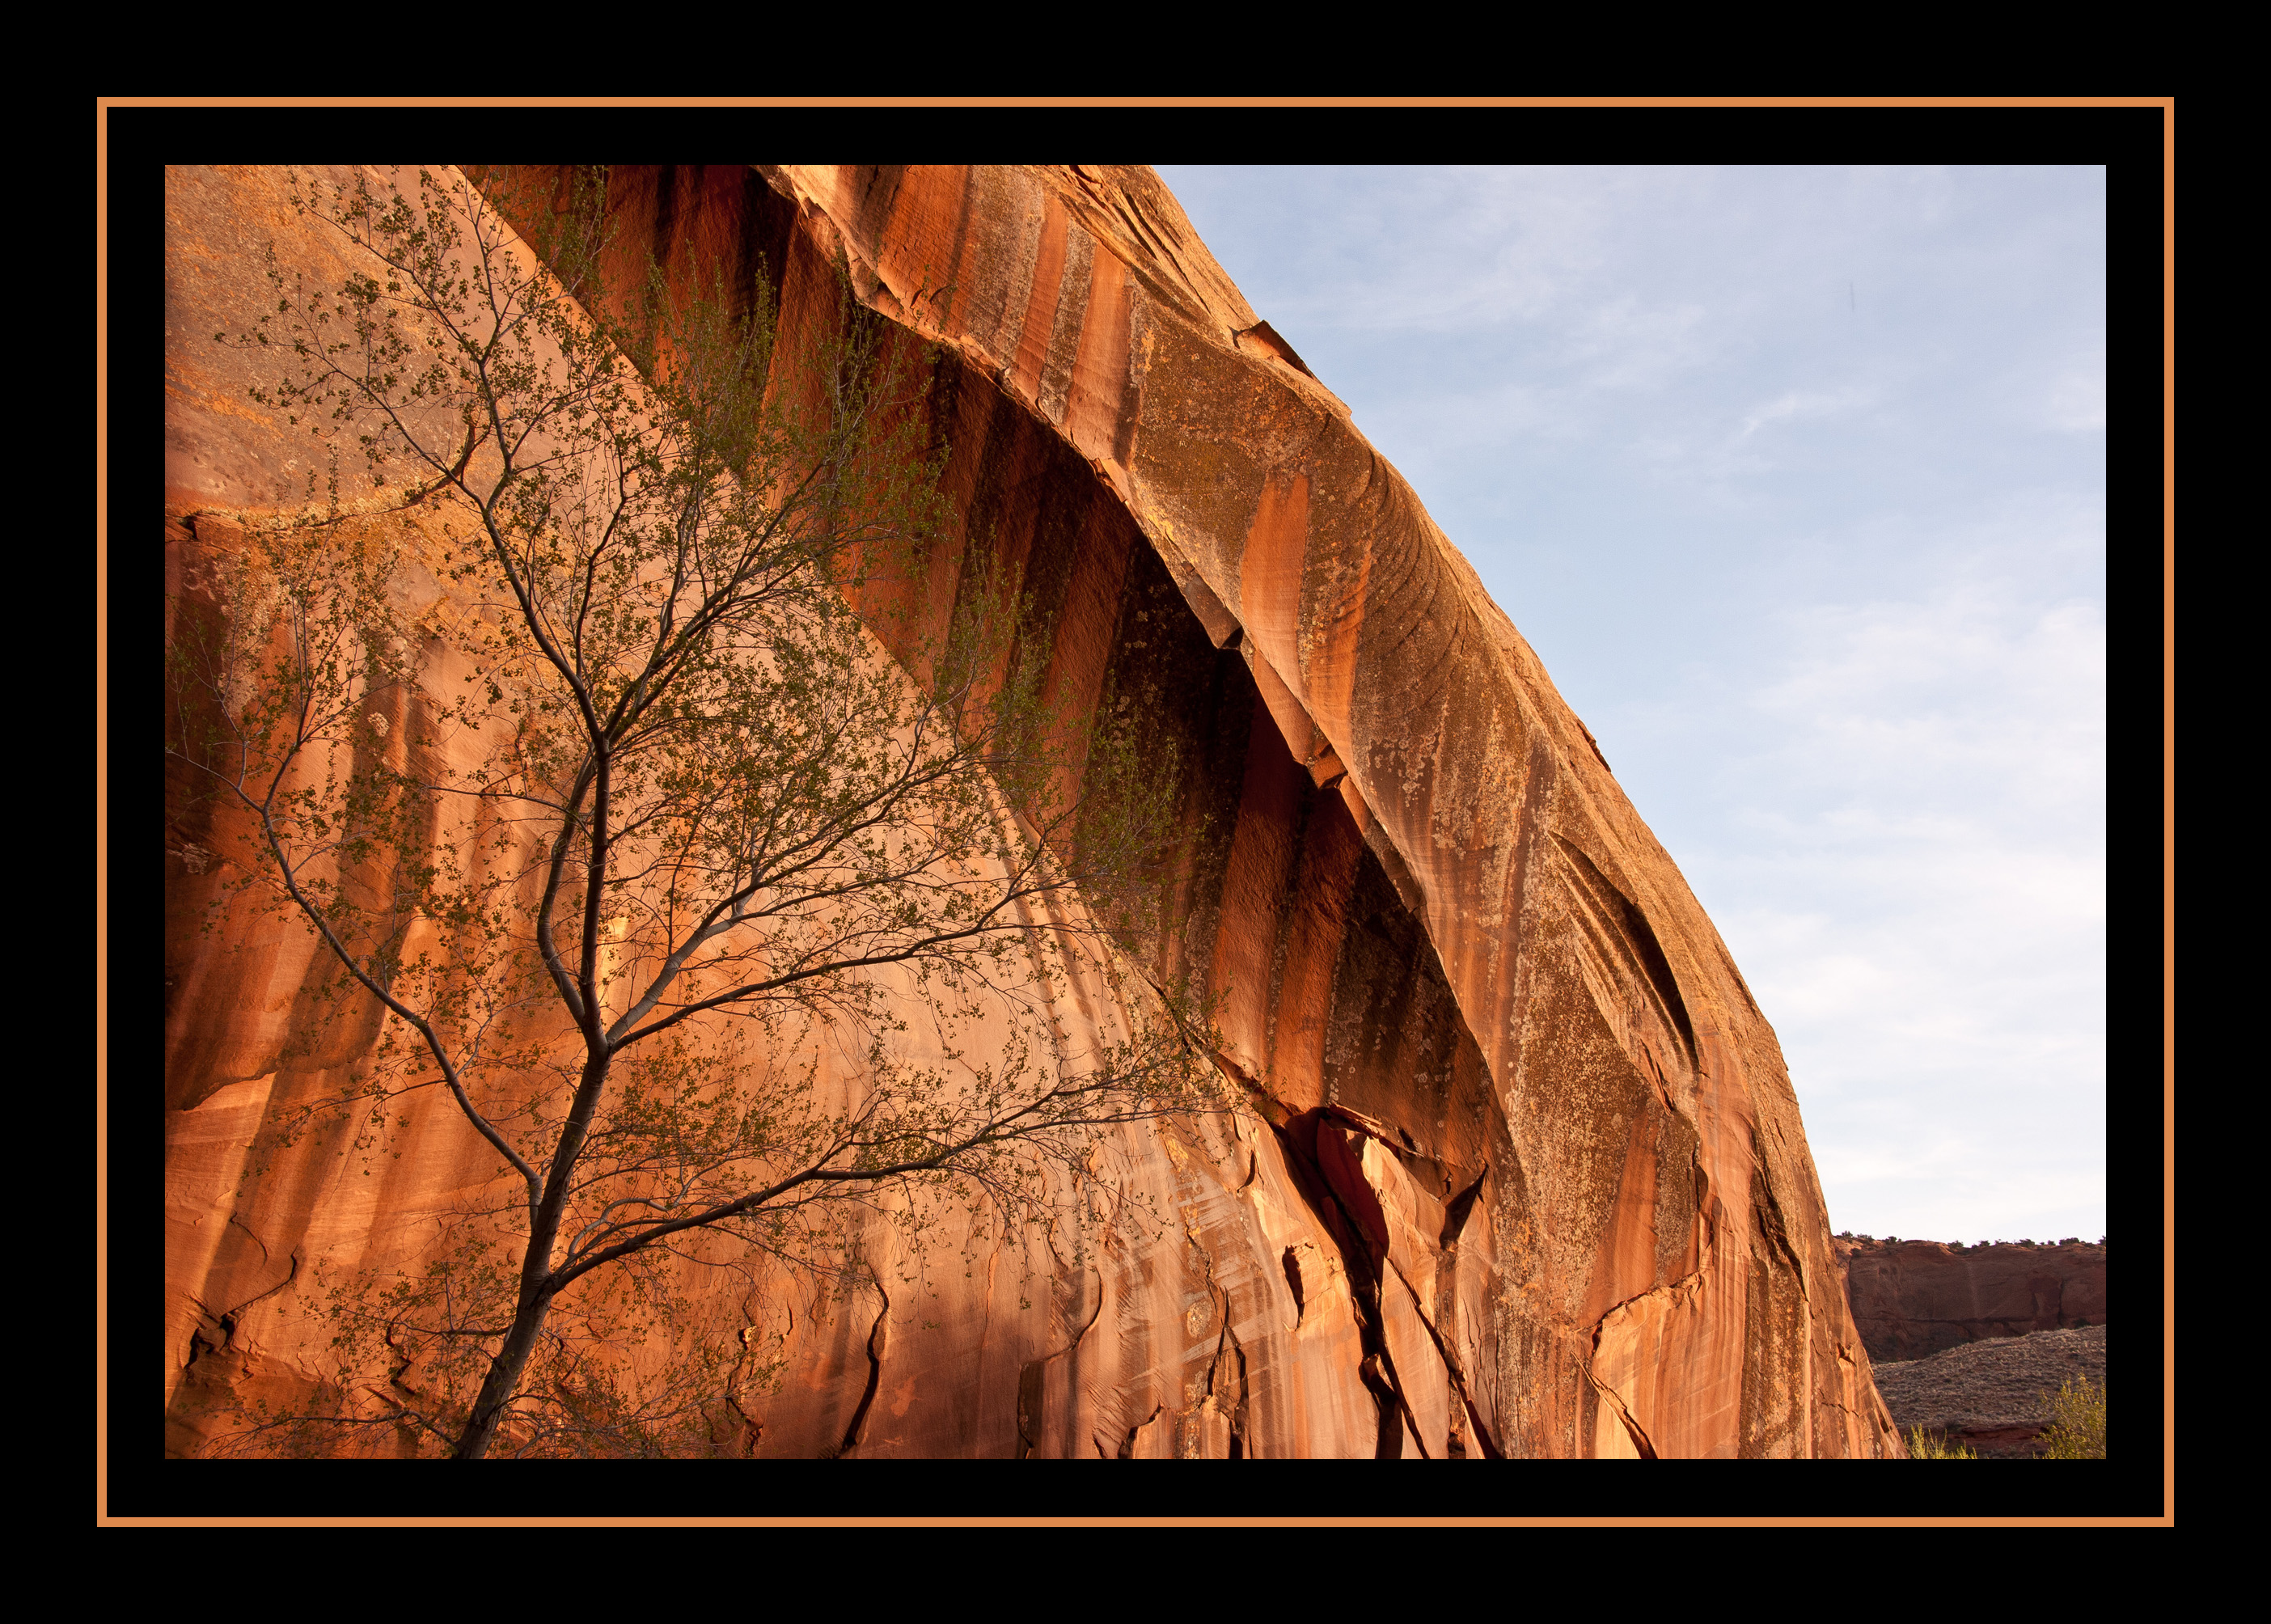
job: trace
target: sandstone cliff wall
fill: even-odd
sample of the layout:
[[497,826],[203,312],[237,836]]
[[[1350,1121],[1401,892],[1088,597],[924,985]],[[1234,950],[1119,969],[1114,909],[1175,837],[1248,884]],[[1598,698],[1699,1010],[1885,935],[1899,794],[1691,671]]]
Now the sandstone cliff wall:
[[[773,268],[787,324],[833,319],[831,259],[845,257],[860,297],[937,352],[932,406],[959,530],[923,579],[862,607],[949,613],[986,555],[1029,590],[1056,691],[1083,702],[1129,699],[1178,775],[1194,846],[1165,903],[1177,927],[1155,973],[1190,971],[1225,997],[1223,1066],[1251,1088],[1257,1119],[1129,1137],[1126,1186],[1174,1222],[1076,1257],[1028,1247],[925,1297],[830,1310],[785,1278],[752,1292],[747,1311],[787,1349],[789,1371],[725,1446],[753,1455],[1593,1456],[1883,1456],[1901,1451],[1846,1301],[1798,1109],[1774,1036],[1702,911],[1513,626],[1341,404],[1241,298],[1148,169],[684,166],[615,170],[609,196],[627,256],[655,252],[681,278],[696,252]],[[168,828],[168,1387],[176,1449],[198,1441],[184,1393],[208,1383],[285,1394],[313,1369],[287,1286],[315,1257],[369,1265],[414,1255],[420,1233],[488,1177],[488,1156],[445,1111],[427,1114],[377,1180],[313,1155],[249,1174],[244,1151],[266,1110],[354,1060],[355,1029],[333,1026],[317,1053],[279,1060],[309,1020],[307,943],[230,923],[200,935],[225,832],[178,808]],[[288,502],[305,474],[303,446],[242,399],[243,376],[205,336],[257,306],[264,247],[318,268],[336,250],[291,217],[271,173],[184,169],[168,187],[168,588],[196,614],[199,563],[229,533],[214,508]],[[524,212],[555,177],[523,170],[487,179]]]

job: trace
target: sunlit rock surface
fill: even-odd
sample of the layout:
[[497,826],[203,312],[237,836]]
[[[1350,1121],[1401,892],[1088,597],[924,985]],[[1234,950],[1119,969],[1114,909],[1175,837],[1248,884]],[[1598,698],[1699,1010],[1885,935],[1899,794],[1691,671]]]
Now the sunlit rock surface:
[[[609,191],[627,267],[651,250],[682,278],[690,251],[771,268],[787,324],[834,320],[832,259],[843,256],[860,298],[936,351],[933,408],[958,530],[930,570],[861,605],[887,641],[942,624],[986,552],[1030,593],[1054,691],[1078,703],[1133,701],[1180,788],[1193,844],[1165,902],[1176,927],[1152,974],[1193,973],[1224,997],[1222,1066],[1251,1090],[1252,1119],[1125,1136],[1123,1192],[1159,1221],[1107,1225],[1086,1250],[1035,1242],[845,1307],[784,1278],[757,1283],[733,1307],[789,1362],[778,1384],[739,1395],[718,1447],[757,1456],[1871,1456],[1901,1452],[1847,1304],[1799,1115],[1776,1041],[1709,920],[1517,631],[1341,403],[1245,302],[1147,168],[619,168]],[[369,1178],[328,1153],[247,1162],[262,1114],[351,1063],[369,1030],[335,1024],[312,1054],[279,1058],[309,1021],[308,942],[232,920],[200,934],[229,831],[188,810],[175,784],[168,829],[168,1447],[197,1448],[196,1398],[222,1387],[287,1399],[318,1368],[288,1285],[320,1257],[337,1268],[403,1261],[491,1173],[494,1158],[446,1107],[418,1114],[396,1158]],[[257,310],[266,244],[287,264],[334,272],[337,249],[293,217],[271,171],[176,170],[168,190],[168,586],[189,615],[230,509],[303,500],[307,450],[242,393],[254,375],[209,339]],[[524,217],[554,177],[525,169],[485,177]]]

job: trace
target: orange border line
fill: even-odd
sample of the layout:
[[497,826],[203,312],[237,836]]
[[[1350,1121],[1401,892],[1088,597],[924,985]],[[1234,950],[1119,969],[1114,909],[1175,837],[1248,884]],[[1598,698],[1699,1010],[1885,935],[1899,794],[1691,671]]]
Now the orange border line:
[[[2175,1519],[2175,516],[2174,516],[2174,97],[97,97],[96,146],[96,1525],[119,1527],[2171,1527]],[[908,1517],[637,1518],[637,1517],[114,1517],[106,1512],[108,1418],[108,109],[114,107],[2158,107],[2163,110],[2163,1517]]]

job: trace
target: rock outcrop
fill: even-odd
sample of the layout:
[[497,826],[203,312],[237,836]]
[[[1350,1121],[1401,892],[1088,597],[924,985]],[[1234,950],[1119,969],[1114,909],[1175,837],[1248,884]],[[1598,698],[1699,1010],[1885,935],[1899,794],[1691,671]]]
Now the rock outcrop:
[[1848,1302],[1870,1357],[1880,1361],[1914,1360],[1975,1341],[2106,1323],[2106,1248],[2071,1240],[2054,1245],[1995,1243],[1968,1247],[1943,1242],[1838,1237],[1832,1241],[1845,1275]]
[[[1709,920],[1522,637],[1340,402],[1242,298],[1146,168],[681,167],[616,169],[609,195],[623,250],[689,276],[690,251],[773,269],[786,324],[834,320],[832,261],[909,344],[936,345],[932,408],[958,526],[924,580],[894,584],[862,607],[885,639],[935,629],[984,561],[1030,592],[1054,691],[1081,703],[1128,697],[1178,780],[1195,846],[1163,901],[1176,927],[1153,974],[1190,973],[1224,997],[1222,1066],[1250,1091],[1252,1119],[1128,1136],[1125,1188],[1173,1221],[1078,1256],[1005,1248],[913,1303],[871,1294],[847,1308],[785,1277],[752,1292],[745,1309],[788,1362],[777,1385],[744,1395],[720,1449],[756,1456],[1581,1457],[1886,1456],[1902,1452],[1848,1307],[1797,1105],[1775,1037]],[[491,1157],[444,1106],[418,1116],[378,1178],[314,1154],[247,1162],[263,1114],[355,1062],[356,1028],[314,1028],[308,942],[228,920],[202,934],[225,837],[177,798],[168,828],[168,1379],[171,1449],[198,1448],[200,1389],[285,1397],[313,1379],[311,1331],[291,1309],[304,1270],[407,1263],[431,1223],[491,1177]],[[208,337],[259,308],[267,246],[287,264],[335,269],[339,250],[293,216],[267,171],[176,170],[168,187],[167,538],[169,603],[197,614],[202,562],[229,542],[224,508],[289,503],[304,494],[306,448],[243,396],[249,374]],[[552,177],[528,169],[488,176],[496,197],[540,196]],[[415,530],[415,514],[361,519]]]
[[2101,1324],[2071,1330],[2046,1330],[1971,1342],[1917,1360],[1878,1364],[1878,1389],[1902,1429],[1918,1427],[1989,1457],[2028,1458],[2041,1453],[2041,1435],[2049,1423],[2049,1401],[2070,1378],[2085,1377],[2101,1391],[2106,1382],[2106,1327]]

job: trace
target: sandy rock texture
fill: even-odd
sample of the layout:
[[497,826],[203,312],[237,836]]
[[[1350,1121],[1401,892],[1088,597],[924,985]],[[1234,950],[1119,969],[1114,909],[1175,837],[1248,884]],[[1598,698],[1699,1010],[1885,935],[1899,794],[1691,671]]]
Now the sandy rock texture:
[[[1144,168],[619,167],[609,183],[626,268],[652,250],[678,279],[703,255],[741,274],[762,257],[782,290],[784,324],[834,320],[833,260],[910,345],[935,346],[931,405],[957,528],[922,578],[879,588],[872,622],[885,639],[942,623],[983,562],[1022,584],[1060,696],[1135,707],[1187,806],[1191,849],[1160,899],[1175,927],[1152,974],[1190,972],[1225,998],[1221,1065],[1249,1091],[1252,1118],[1129,1136],[1125,1186],[1171,1221],[1114,1228],[1091,1251],[1007,1250],[926,1294],[830,1307],[782,1278],[738,1306],[789,1358],[777,1386],[738,1395],[721,1450],[756,1456],[1576,1457],[1889,1456],[1903,1452],[1848,1305],[1797,1105],[1774,1034],[1703,912],[1524,641],[1341,403],[1246,302]],[[355,1058],[351,1021],[283,1062],[309,1022],[307,944],[231,922],[200,932],[225,837],[177,796],[168,822],[168,1379],[170,1449],[197,1449],[200,1388],[288,1396],[315,1368],[288,1286],[317,1260],[372,1267],[407,1259],[493,1159],[447,1111],[428,1111],[379,1177],[313,1155],[250,1168],[245,1153],[265,1111]],[[265,249],[319,269],[336,250],[292,218],[272,172],[182,169],[168,187],[168,583],[184,615],[229,525],[213,509],[294,501],[305,456],[205,336],[251,309]],[[526,168],[484,176],[524,225],[559,177]],[[416,515],[373,515],[415,552]]]
[[1960,1245],[1923,1240],[1883,1240],[1839,1238],[1832,1241],[1846,1275],[1848,1298],[1855,1322],[1873,1359],[1910,1361],[1974,1341],[2106,1323],[2106,1248],[2094,1243]]
[[2040,1435],[2048,1423],[2048,1401],[2067,1380],[2082,1375],[2102,1389],[2106,1381],[2106,1326],[2101,1324],[2069,1330],[2046,1330],[1973,1342],[1913,1361],[1887,1362],[1875,1367],[1880,1393],[1902,1430],[1919,1426],[1990,1456],[2026,1457],[2040,1453]]

